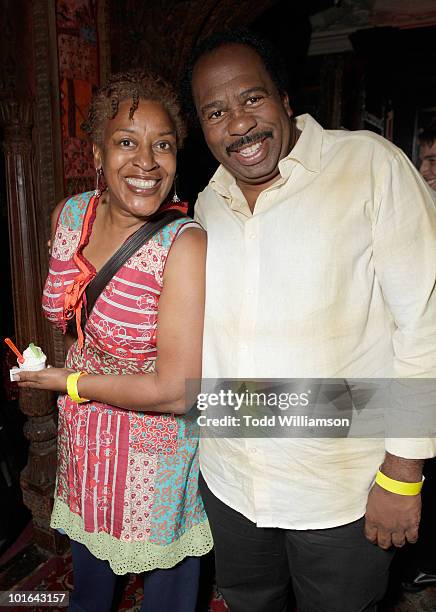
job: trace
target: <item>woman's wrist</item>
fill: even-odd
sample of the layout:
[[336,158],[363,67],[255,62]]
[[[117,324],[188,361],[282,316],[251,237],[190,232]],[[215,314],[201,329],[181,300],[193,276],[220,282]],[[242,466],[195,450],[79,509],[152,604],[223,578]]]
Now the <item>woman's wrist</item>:
[[77,403],[81,403],[88,402],[89,399],[80,396],[78,388],[78,382],[81,377],[87,375],[87,372],[81,371],[77,372],[74,372],[68,375],[67,378],[66,385],[67,389],[67,393],[72,401]]

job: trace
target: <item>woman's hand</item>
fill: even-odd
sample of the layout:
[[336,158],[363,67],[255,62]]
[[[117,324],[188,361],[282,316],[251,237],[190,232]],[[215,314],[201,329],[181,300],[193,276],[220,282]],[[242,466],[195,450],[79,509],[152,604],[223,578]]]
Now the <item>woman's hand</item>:
[[61,393],[67,393],[67,378],[69,374],[74,373],[74,370],[63,368],[52,368],[50,367],[43,370],[37,371],[21,371],[17,377],[18,386],[25,388],[32,388],[45,390],[49,390]]

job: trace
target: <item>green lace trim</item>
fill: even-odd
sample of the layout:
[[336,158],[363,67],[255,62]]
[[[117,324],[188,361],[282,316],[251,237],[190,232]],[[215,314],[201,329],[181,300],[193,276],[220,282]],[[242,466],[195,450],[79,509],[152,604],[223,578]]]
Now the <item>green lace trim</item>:
[[213,543],[208,522],[199,523],[186,532],[177,540],[166,546],[160,546],[146,541],[132,542],[124,542],[105,532],[91,533],[84,531],[82,518],[71,512],[67,505],[59,499],[55,499],[51,521],[51,528],[62,529],[73,540],[85,545],[94,556],[102,560],[108,560],[111,567],[115,574],[122,575],[129,573],[140,573],[158,568],[163,569],[171,568],[188,556],[202,556],[211,550]]

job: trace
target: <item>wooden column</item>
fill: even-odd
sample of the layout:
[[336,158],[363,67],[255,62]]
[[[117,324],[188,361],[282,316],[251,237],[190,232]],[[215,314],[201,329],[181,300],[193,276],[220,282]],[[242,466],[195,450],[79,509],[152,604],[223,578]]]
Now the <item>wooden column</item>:
[[[38,235],[38,205],[35,197],[32,146],[32,107],[29,101],[14,100],[0,100],[0,117],[3,127],[3,147],[5,158],[10,251],[16,342],[23,349],[32,341],[50,353],[51,337],[41,315],[41,296],[43,284]],[[56,442],[57,428],[55,416],[55,398],[52,393],[26,389],[20,391],[19,406],[28,419],[24,428],[24,433],[30,444],[28,462],[21,475],[21,483],[25,505],[32,511],[35,543],[44,550],[57,551],[61,544],[58,533],[50,529],[49,525],[56,469]]]

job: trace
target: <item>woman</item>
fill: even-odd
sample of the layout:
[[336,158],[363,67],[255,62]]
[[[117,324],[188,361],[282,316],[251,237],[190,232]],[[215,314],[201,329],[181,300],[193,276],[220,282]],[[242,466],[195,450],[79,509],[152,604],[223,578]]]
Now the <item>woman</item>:
[[113,77],[94,97],[84,129],[91,135],[97,179],[104,173],[107,191],[81,194],[59,204],[53,215],[52,255],[43,298],[43,308],[49,320],[67,330],[67,320],[74,314],[78,338],[69,347],[65,367],[20,374],[20,386],[60,391],[57,483],[51,526],[69,534],[72,546],[74,581],[71,610],[110,610],[117,574],[145,572],[143,610],[192,612],[195,608],[200,557],[213,546],[198,489],[197,441],[194,428],[181,415],[186,411],[185,380],[200,378],[204,290],[205,232],[186,216],[172,221],[132,255],[112,277],[99,296],[85,321],[82,312],[85,288],[113,254],[167,202],[176,173],[176,151],[183,141],[184,131],[177,102],[169,86],[159,78],[129,73]]

